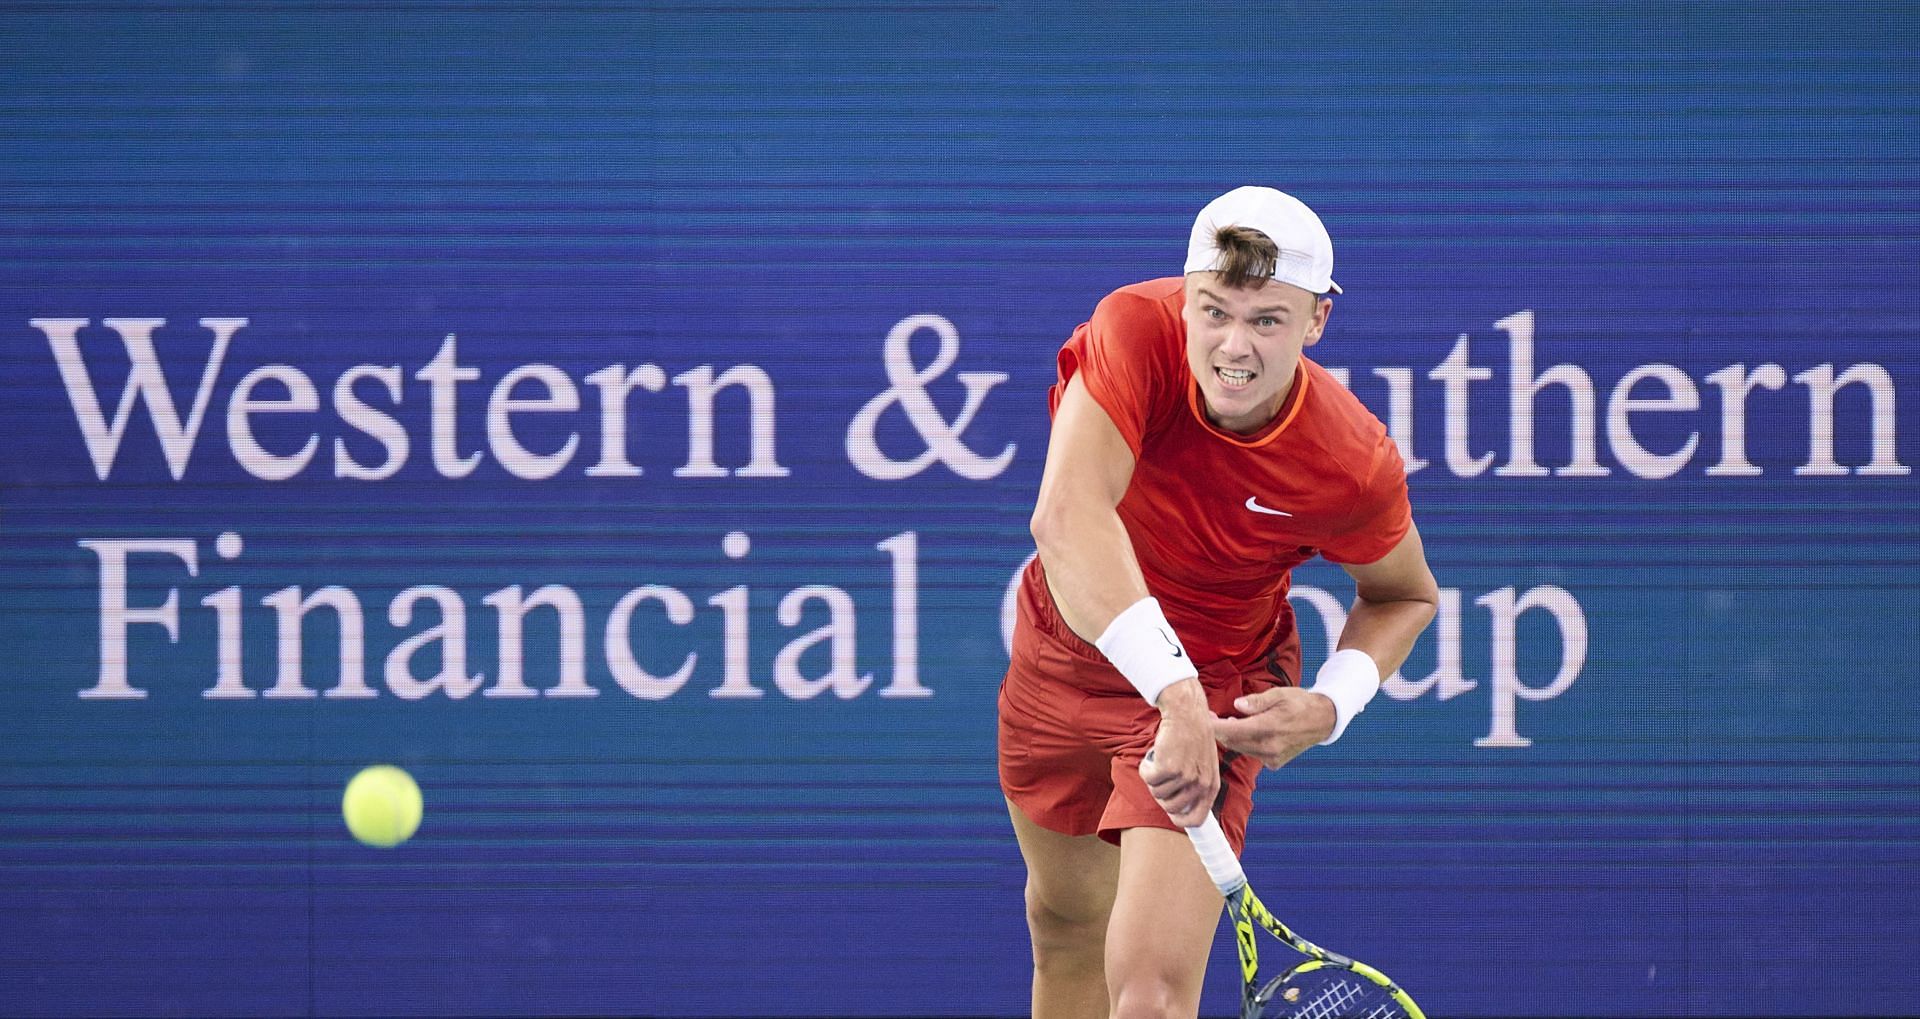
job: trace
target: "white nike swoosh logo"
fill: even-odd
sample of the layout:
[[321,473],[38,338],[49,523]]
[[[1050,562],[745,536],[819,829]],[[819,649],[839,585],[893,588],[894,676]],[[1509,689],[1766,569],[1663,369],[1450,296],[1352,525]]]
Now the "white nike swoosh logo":
[[1255,512],[1286,517],[1291,517],[1292,513],[1266,507],[1259,504],[1256,497],[1250,496],[1245,503],[1247,509]]

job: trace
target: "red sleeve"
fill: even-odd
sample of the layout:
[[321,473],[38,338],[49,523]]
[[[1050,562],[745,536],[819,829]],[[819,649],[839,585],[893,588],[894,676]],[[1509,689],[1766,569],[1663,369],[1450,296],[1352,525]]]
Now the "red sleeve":
[[1321,549],[1322,556],[1331,562],[1360,565],[1376,562],[1393,550],[1409,531],[1412,520],[1404,464],[1395,442],[1383,432],[1376,440],[1369,470],[1361,479],[1363,487],[1352,502],[1352,512],[1339,533]]
[[[1151,423],[1167,409],[1178,396],[1177,381],[1169,370],[1169,351],[1176,360],[1180,357],[1177,330],[1163,303],[1122,289],[1105,297],[1096,308],[1091,320],[1078,328],[1058,355],[1058,382],[1050,395],[1050,407],[1056,410],[1069,379],[1079,374],[1090,395],[1106,412],[1138,460]],[[1184,371],[1184,362],[1170,366]]]

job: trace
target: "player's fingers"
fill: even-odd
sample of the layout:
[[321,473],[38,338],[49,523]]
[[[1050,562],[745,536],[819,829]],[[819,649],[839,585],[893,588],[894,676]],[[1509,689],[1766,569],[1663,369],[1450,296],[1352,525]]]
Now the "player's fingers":
[[1275,687],[1237,698],[1234,702],[1234,708],[1244,714],[1254,714],[1273,706],[1285,697],[1287,688]]
[[1216,742],[1230,750],[1251,755],[1258,756],[1264,751],[1263,738],[1266,734],[1260,725],[1248,719],[1216,718],[1212,724],[1212,731]]
[[1183,793],[1178,793],[1166,796],[1155,795],[1155,802],[1170,815],[1175,816],[1183,814],[1190,808],[1192,797]]
[[1209,799],[1197,798],[1176,808],[1166,808],[1170,818],[1183,827],[1193,827],[1203,823],[1208,813]]
[[1150,786],[1155,784],[1165,772],[1156,761],[1154,754],[1150,751],[1145,756],[1138,767],[1139,772],[1143,779]]
[[1169,777],[1163,777],[1161,781],[1148,783],[1147,788],[1150,795],[1164,806],[1170,805],[1175,808],[1185,805],[1194,795],[1194,789],[1192,783]]
[[1216,741],[1232,746],[1232,742],[1243,738],[1246,730],[1251,727],[1247,719],[1215,717],[1210,724]]
[[1172,788],[1196,782],[1202,779],[1205,773],[1199,765],[1184,767],[1174,761],[1163,763],[1157,760],[1155,753],[1150,751],[1143,759],[1138,769],[1143,780],[1152,788]]
[[1203,822],[1214,795],[1204,788],[1207,775],[1197,770],[1189,774],[1172,767],[1162,767],[1151,750],[1142,760],[1139,771],[1156,803],[1177,823],[1185,827],[1195,826]]
[[1149,751],[1143,758],[1138,767],[1139,772],[1143,779],[1150,785],[1167,781],[1178,773],[1175,768],[1162,764],[1157,758],[1155,752]]
[[1167,770],[1152,777],[1142,776],[1151,792],[1158,796],[1175,797],[1183,790],[1191,789],[1196,785],[1197,776],[1190,776]]
[[1197,812],[1211,801],[1211,797],[1195,783],[1176,783],[1147,789],[1154,800],[1167,815],[1187,826],[1198,823],[1203,819]]
[[1217,794],[1220,781],[1218,773],[1203,773],[1187,776],[1172,776],[1157,784],[1149,784],[1149,792],[1158,800],[1179,807],[1191,808],[1194,804],[1211,802]]

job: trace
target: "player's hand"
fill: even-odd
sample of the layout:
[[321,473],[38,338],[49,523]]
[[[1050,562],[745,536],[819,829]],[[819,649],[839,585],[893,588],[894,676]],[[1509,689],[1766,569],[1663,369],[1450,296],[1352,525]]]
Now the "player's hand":
[[1295,687],[1276,687],[1236,699],[1235,706],[1246,718],[1212,718],[1213,735],[1222,746],[1259,759],[1267,768],[1279,768],[1304,751],[1330,737],[1337,719],[1332,699]]
[[1154,798],[1176,823],[1188,828],[1204,822],[1216,797],[1221,782],[1215,741],[1208,724],[1215,720],[1207,704],[1204,692],[1198,681],[1189,678],[1164,689],[1156,703],[1162,715],[1152,750],[1138,768]]

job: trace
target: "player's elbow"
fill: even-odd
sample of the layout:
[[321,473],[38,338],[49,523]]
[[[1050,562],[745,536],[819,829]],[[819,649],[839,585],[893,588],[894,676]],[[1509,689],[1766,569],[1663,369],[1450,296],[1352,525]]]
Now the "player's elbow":
[[1391,604],[1402,607],[1402,610],[1418,620],[1423,629],[1437,614],[1440,594],[1437,582],[1430,572],[1422,569],[1418,575],[1405,578],[1402,582],[1390,585],[1375,585],[1370,589],[1363,587],[1357,592],[1363,600],[1379,604]]
[[1400,595],[1399,600],[1417,603],[1425,613],[1426,619],[1431,620],[1437,612],[1440,596],[1439,586],[1430,569],[1423,562],[1416,575],[1409,578],[1407,586]]
[[1433,621],[1437,615],[1439,599],[1438,586],[1435,584],[1414,599],[1418,606],[1416,619],[1420,630],[1424,631]]
[[1027,517],[1027,532],[1033,533],[1033,546],[1045,553],[1049,545],[1057,545],[1074,529],[1071,521],[1077,500],[1072,487],[1047,477],[1041,485],[1041,492],[1033,504],[1033,516]]
[[1403,601],[1411,618],[1410,623],[1411,629],[1417,634],[1425,631],[1437,616],[1439,600],[1439,590],[1431,575],[1426,574],[1426,583]]
[[1124,537],[1123,527],[1116,512],[1121,492],[1076,481],[1049,483],[1044,480],[1028,525],[1043,562],[1056,563],[1094,552],[1111,550],[1114,537]]
[[1037,548],[1043,556],[1071,530],[1065,518],[1070,514],[1067,501],[1044,492],[1037,501],[1029,522],[1029,530]]
[[1424,603],[1427,622],[1431,622],[1437,613],[1441,594],[1436,578],[1423,561],[1421,574],[1415,599]]

